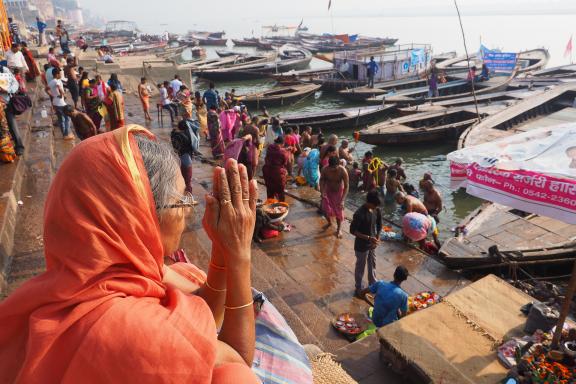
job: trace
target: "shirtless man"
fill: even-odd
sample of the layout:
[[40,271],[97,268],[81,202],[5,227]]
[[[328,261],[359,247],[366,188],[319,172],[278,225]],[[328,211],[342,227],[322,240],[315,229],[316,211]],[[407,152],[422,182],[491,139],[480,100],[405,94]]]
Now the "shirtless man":
[[301,148],[312,148],[313,143],[312,140],[312,129],[309,125],[302,131],[301,135],[300,144]]
[[354,150],[355,149],[349,149],[349,141],[345,139],[342,142],[338,152],[340,160],[341,159],[346,160],[347,163],[351,163],[355,160],[351,154]]
[[423,181],[422,185],[424,192],[424,200],[423,202],[429,214],[435,219],[437,224],[439,222],[438,215],[443,209],[442,198],[439,192],[434,186],[433,181],[428,180],[424,182]]
[[320,147],[320,158],[323,159],[327,151],[330,147],[334,147],[337,148],[338,138],[335,134],[331,134],[328,138],[328,141]]
[[381,193],[385,195],[385,186],[387,174],[388,166],[386,163],[382,162],[378,164],[377,175],[377,181],[378,187]]
[[344,167],[339,164],[339,160],[337,156],[333,156],[329,158],[329,165],[322,170],[320,181],[320,188],[322,199],[322,209],[328,222],[324,229],[330,228],[332,224],[331,218],[336,216],[337,230],[336,234],[337,238],[342,238],[341,225],[344,218],[344,204],[349,188],[349,180],[348,173]]
[[416,212],[424,215],[428,216],[428,211],[424,205],[420,200],[401,191],[397,191],[395,195],[395,199],[397,203],[405,208],[406,213]]
[[390,169],[395,169],[397,174],[396,177],[399,180],[406,180],[407,177],[406,176],[404,169],[402,168],[403,160],[402,158],[397,158],[394,164],[395,165],[390,166]]
[[387,173],[386,183],[386,187],[385,202],[391,202],[394,200],[396,193],[400,191],[404,191],[401,183],[397,178],[397,173],[396,169],[390,168]]

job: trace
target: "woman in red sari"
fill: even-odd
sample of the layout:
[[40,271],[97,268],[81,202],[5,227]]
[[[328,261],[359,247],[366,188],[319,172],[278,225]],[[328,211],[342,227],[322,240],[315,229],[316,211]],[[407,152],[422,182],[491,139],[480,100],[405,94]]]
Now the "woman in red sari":
[[28,71],[26,74],[26,80],[30,82],[35,80],[40,74],[38,66],[31,52],[28,48],[26,43],[21,43],[21,47],[22,47],[21,51],[23,55],[28,67]]
[[[141,127],[133,125],[93,137],[77,145],[63,162],[50,188],[45,207],[44,235],[46,272],[25,283],[0,304],[0,383],[163,383],[174,382],[207,384],[242,383],[252,384],[259,382],[250,369],[255,347],[254,311],[250,283],[250,254],[257,194],[256,182],[248,182],[245,168],[230,159],[225,168],[215,168],[213,196],[206,196],[204,227],[214,246],[206,281],[195,296],[178,285],[183,276],[163,263],[164,257],[178,249],[189,205],[177,159],[168,145],[157,142],[152,134]],[[218,336],[216,319],[224,319]]]
[[280,201],[285,201],[285,191],[287,179],[287,167],[289,159],[286,151],[283,147],[284,143],[284,137],[280,136],[275,139],[274,144],[269,145],[266,151],[265,163],[263,167],[263,174],[267,191],[267,197],[270,199],[276,199]]

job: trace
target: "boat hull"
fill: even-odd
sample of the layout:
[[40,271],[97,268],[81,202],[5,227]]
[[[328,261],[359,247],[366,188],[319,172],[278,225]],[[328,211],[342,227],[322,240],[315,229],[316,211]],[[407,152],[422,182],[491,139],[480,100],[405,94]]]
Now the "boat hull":
[[277,65],[265,65],[249,69],[204,71],[196,73],[196,76],[209,80],[218,81],[225,81],[248,80],[270,77],[270,74],[285,72],[292,70],[299,70],[306,69],[309,65],[312,57],[308,58],[295,60],[285,60],[277,62]]
[[281,117],[285,125],[292,127],[299,126],[301,127],[308,126],[312,127],[313,131],[324,130],[361,129],[393,114],[397,109],[393,106],[385,106],[378,108],[370,109],[366,112],[361,111],[361,107],[358,113],[351,109],[342,110],[345,113],[338,114],[338,111],[333,111],[332,114],[314,114],[295,116],[297,115]]
[[[240,99],[241,102],[250,108],[254,108],[259,109],[263,107],[275,107],[291,105],[313,94],[320,89],[320,87],[308,85],[300,88],[295,87],[294,92],[276,96],[269,96],[265,93],[262,95],[258,95],[248,96]],[[268,92],[276,92],[272,90]]]

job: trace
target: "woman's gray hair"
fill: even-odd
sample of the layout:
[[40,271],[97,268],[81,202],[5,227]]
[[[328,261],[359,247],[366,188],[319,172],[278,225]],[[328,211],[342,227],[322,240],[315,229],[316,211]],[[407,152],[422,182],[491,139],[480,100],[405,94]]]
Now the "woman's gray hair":
[[143,162],[149,179],[158,217],[160,217],[159,212],[161,208],[172,203],[172,199],[176,196],[182,195],[176,188],[176,182],[179,171],[179,161],[171,146],[166,143],[149,139],[148,137],[141,135],[135,135],[135,139],[142,156]]

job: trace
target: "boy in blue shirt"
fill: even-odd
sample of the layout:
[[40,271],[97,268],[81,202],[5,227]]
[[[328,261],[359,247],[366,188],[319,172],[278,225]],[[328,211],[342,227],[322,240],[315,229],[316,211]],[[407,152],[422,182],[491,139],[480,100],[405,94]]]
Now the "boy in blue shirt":
[[407,279],[408,275],[407,269],[403,266],[398,266],[394,273],[394,279],[392,282],[378,281],[373,284],[363,292],[365,294],[369,292],[375,294],[375,298],[373,314],[373,322],[376,327],[381,327],[391,323],[406,315],[408,308],[408,294],[400,288],[401,283]]

